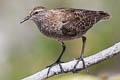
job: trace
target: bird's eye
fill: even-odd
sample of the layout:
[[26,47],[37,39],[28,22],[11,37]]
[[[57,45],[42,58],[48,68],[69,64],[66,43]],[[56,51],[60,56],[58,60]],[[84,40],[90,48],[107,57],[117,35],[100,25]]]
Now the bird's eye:
[[39,13],[37,10],[36,12],[32,13],[35,15]]

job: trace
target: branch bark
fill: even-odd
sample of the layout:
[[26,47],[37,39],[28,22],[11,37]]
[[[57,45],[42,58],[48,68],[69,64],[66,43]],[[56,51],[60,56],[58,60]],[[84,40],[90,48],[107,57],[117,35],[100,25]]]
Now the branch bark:
[[[40,71],[41,72],[38,72],[30,76],[23,79],[21,80],[42,80],[55,75],[62,74],[60,73],[72,72],[74,68],[74,66],[78,60],[73,60],[65,63],[61,63],[62,67],[63,68],[65,72],[62,72],[60,69],[59,65],[56,65],[52,67],[50,71],[48,76],[47,77],[48,68],[45,69]],[[117,43],[109,48],[99,52],[94,55],[84,58],[85,64],[88,68],[89,67],[100,62],[105,60],[109,58],[115,56],[113,55],[118,55],[120,52],[120,42],[118,43]],[[77,66],[76,68],[78,70],[76,71],[80,71],[84,69],[83,66],[82,61],[80,61]]]

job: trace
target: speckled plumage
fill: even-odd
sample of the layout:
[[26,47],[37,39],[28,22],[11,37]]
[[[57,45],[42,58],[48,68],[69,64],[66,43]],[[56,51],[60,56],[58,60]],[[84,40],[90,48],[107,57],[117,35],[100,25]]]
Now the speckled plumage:
[[76,39],[81,37],[83,42],[82,47],[81,54],[79,58],[80,58],[75,65],[74,68],[73,72],[77,72],[76,69],[76,67],[80,60],[84,61],[83,62],[83,66],[87,71],[88,73],[87,66],[85,66],[84,57],[84,50],[86,41],[86,37],[84,35],[92,26],[101,20],[105,20],[110,18],[110,15],[107,13],[103,11],[96,11],[81,9],[65,8],[60,8],[52,9],[48,10],[47,8],[38,6],[40,7],[35,7],[25,19],[20,23],[22,23],[30,19],[34,21],[38,27],[40,31],[41,32],[45,35],[49,37],[53,38],[60,42],[62,46],[62,51],[56,62],[47,67],[50,67],[47,74],[48,76],[49,72],[53,65],[59,64],[61,71],[65,71],[62,68],[61,64],[60,66],[61,60],[61,58],[66,48],[66,47],[63,41],[67,40],[71,40]]
[[[66,40],[70,40],[74,39],[79,38],[83,35],[96,23],[101,20],[108,19],[109,19],[110,15],[109,14],[104,12],[105,11],[96,11],[81,9],[65,8],[59,8],[47,10],[49,9],[42,7],[37,7],[33,9],[30,13],[31,17],[32,15],[31,19],[35,22],[42,33],[47,36],[53,38],[57,40],[63,41]],[[34,13],[39,12],[36,14]]]

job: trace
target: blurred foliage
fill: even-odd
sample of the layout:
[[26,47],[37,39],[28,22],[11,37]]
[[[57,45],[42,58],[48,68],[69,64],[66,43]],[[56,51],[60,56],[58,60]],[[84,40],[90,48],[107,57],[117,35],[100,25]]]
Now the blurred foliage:
[[81,74],[83,75],[73,74],[71,75],[70,75],[59,77],[57,79],[53,77],[49,79],[46,80],[100,80],[100,79],[94,76],[90,75],[85,75]]
[[[39,71],[55,61],[59,55],[61,50],[61,48],[60,44],[56,41],[52,39],[46,37],[41,34],[34,23],[31,21],[29,21],[23,24],[19,24],[19,23],[28,13],[32,8],[39,5],[42,6],[48,7],[49,9],[54,8],[59,8],[63,7],[68,8],[81,8],[95,10],[103,10],[110,13],[113,16],[110,20],[98,23],[90,30],[86,33],[87,41],[85,52],[85,56],[89,56],[106,48],[120,41],[120,36],[119,38],[120,32],[120,26],[119,28],[120,22],[120,15],[119,17],[120,11],[120,0],[68,0],[1,0],[0,3],[0,55],[0,80],[19,80],[25,77],[35,73]],[[48,80],[96,80],[100,79],[96,76],[100,76],[102,74],[107,74],[109,79],[109,76],[109,75],[113,75],[114,76],[120,73],[120,65],[119,61],[120,59],[120,55],[118,55],[101,63],[96,65],[89,68],[90,76],[88,75],[82,75],[83,73],[88,74],[84,71],[83,71],[74,75],[71,73],[64,74],[53,77]],[[62,58],[63,61],[68,61],[74,59],[72,58],[77,58],[80,56],[81,46],[81,39],[76,39],[76,40],[65,42],[67,49],[63,57]],[[119,76],[115,77],[114,77],[110,76],[111,77],[112,77],[111,80],[120,80]],[[95,75],[93,76],[90,75]]]
[[120,80],[120,74],[118,75],[117,75],[110,77],[110,80]]

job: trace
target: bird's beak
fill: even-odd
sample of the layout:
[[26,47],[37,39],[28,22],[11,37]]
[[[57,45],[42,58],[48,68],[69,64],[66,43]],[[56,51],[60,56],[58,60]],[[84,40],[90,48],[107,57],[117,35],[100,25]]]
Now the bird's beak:
[[26,16],[23,21],[19,22],[22,23],[30,19],[32,17],[30,16]]

